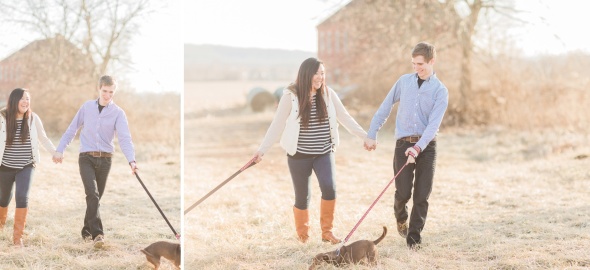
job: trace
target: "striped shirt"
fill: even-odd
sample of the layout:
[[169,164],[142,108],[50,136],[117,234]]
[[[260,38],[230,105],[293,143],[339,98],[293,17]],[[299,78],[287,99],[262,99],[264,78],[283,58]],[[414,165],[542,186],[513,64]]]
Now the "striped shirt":
[[298,139],[297,152],[298,153],[310,155],[320,155],[332,151],[332,143],[330,137],[330,128],[328,119],[324,119],[320,122],[317,112],[316,95],[314,95],[311,102],[312,104],[310,112],[310,117],[308,126],[306,127],[302,124],[300,124],[300,131]]
[[27,165],[33,163],[32,151],[32,147],[31,142],[30,135],[26,138],[25,142],[22,142],[20,136],[22,128],[22,121],[17,121],[16,135],[11,145],[6,144],[2,160],[2,165],[6,167],[17,169],[22,169]]

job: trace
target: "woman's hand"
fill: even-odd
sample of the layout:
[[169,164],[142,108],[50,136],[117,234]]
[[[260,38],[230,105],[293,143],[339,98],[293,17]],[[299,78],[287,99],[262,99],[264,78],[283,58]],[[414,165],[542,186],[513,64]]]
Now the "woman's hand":
[[52,159],[55,164],[60,163],[62,163],[64,157],[63,153],[60,153],[56,151],[56,152],[53,153],[53,155]]
[[377,144],[376,140],[371,139],[367,137],[365,137],[364,142],[364,146],[365,150],[370,151],[375,150],[377,146]]
[[264,154],[259,151],[258,151],[254,154],[253,158],[255,163],[260,163],[258,162],[262,161],[262,157]]

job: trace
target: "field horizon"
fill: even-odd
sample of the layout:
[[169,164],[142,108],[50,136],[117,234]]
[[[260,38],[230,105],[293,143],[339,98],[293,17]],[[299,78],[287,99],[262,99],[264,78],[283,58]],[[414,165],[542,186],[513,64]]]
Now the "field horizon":
[[[438,137],[438,154],[434,184],[427,221],[423,234],[423,248],[417,252],[409,251],[395,230],[395,219],[393,215],[393,195],[395,187],[391,186],[354,233],[348,243],[363,239],[375,240],[381,233],[381,226],[388,226],[389,233],[379,246],[379,264],[373,268],[357,265],[346,269],[587,269],[590,265],[590,237],[588,233],[590,176],[588,170],[590,149],[588,133],[561,129],[515,130],[499,126],[489,127],[441,128]],[[296,241],[292,210],[293,192],[284,151],[277,143],[265,155],[262,162],[245,171],[190,212],[184,216],[186,269],[307,269],[314,254],[333,250],[337,247],[320,242],[319,215],[320,196],[316,178],[312,175],[312,196],[310,208],[310,241],[304,245]],[[234,105],[208,109],[205,113],[194,113],[196,98],[203,94],[194,83],[191,89],[185,89],[185,162],[184,198],[185,206],[192,204],[244,165],[257,149],[274,115],[274,109],[255,114],[246,105],[244,96],[232,96],[234,100],[228,100],[226,92],[209,86],[208,94],[219,93],[219,100]],[[336,150],[336,171],[337,201],[334,233],[342,239],[346,236],[393,176],[392,164],[394,145],[392,122],[391,118],[379,135],[379,145],[376,151],[368,152],[362,148],[362,141],[341,128],[341,144]],[[358,121],[364,128],[368,127],[365,117]],[[338,269],[323,264],[319,269]],[[353,117],[357,117],[357,111],[350,111]]]

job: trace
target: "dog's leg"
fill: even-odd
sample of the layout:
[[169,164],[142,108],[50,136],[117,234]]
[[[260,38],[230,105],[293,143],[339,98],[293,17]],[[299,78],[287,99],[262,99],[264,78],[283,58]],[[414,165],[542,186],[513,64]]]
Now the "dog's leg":
[[374,251],[369,251],[366,256],[367,256],[368,264],[370,266],[375,266],[377,263],[377,250],[372,250]]
[[155,257],[151,257],[146,255],[148,261],[154,265],[156,267],[153,269],[157,270],[158,270],[158,269],[160,265],[160,259]]

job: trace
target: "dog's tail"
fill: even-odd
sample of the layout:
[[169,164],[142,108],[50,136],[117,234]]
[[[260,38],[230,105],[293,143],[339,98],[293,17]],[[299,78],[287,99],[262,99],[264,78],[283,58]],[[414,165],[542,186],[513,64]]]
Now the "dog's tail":
[[379,238],[372,242],[376,245],[382,240],[384,239],[387,233],[387,227],[385,226],[383,226],[383,233]]

